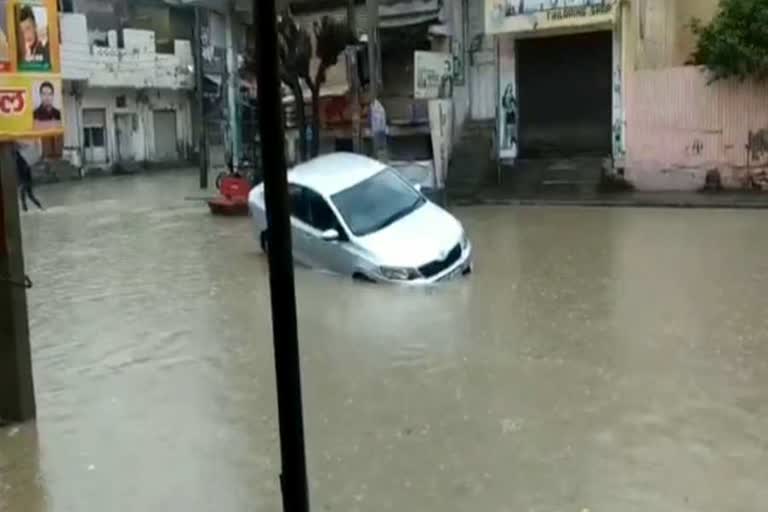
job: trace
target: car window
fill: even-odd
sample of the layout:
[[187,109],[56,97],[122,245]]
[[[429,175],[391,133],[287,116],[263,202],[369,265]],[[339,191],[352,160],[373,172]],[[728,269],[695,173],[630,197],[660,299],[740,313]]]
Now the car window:
[[323,197],[311,190],[305,189],[304,194],[310,209],[310,222],[308,222],[311,226],[321,231],[325,231],[331,229],[339,229],[339,224],[335,214]]
[[311,225],[310,205],[304,188],[298,185],[290,184],[289,187],[289,197],[291,209],[291,215],[301,221]]
[[388,226],[411,213],[425,204],[424,198],[411,186],[392,169],[389,168],[350,188],[333,195],[332,200],[352,233],[358,236],[364,236],[375,232]]

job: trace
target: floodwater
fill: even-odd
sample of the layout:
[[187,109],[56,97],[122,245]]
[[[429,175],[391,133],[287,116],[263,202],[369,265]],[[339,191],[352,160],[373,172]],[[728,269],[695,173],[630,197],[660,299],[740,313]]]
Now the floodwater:
[[[359,285],[348,280],[300,269],[297,275],[308,456],[313,511],[561,511],[716,512],[763,511],[768,503],[768,239],[764,212],[736,211],[481,207],[457,210],[475,243],[477,270],[471,278],[426,291]],[[182,511],[275,511],[280,510],[278,437],[266,262],[251,239],[246,219],[211,218],[203,204],[183,199],[197,194],[192,173],[95,180],[39,189],[51,210],[23,217],[28,270],[36,285],[29,297],[39,415],[38,425],[0,430],[0,510],[25,512]]]

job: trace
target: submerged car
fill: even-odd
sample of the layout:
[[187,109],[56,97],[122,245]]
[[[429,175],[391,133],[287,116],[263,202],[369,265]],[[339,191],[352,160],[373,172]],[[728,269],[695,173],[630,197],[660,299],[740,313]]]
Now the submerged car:
[[[320,157],[296,167],[288,173],[294,258],[302,264],[367,281],[418,284],[427,284],[467,274],[472,271],[472,247],[460,222],[443,209],[432,203],[394,169],[381,162],[356,154],[336,153]],[[263,184],[250,191],[249,202],[256,236],[264,250],[268,251],[269,235],[266,217]]]

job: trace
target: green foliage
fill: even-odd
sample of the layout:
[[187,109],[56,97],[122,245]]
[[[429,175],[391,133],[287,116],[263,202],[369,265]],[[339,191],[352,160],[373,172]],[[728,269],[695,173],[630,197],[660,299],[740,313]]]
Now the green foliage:
[[697,19],[692,20],[691,29],[699,38],[696,48],[692,56],[693,63],[707,67],[712,74],[713,81],[731,78],[743,80],[750,78],[764,80],[768,78],[768,0],[720,0],[718,12],[713,21],[706,25]]

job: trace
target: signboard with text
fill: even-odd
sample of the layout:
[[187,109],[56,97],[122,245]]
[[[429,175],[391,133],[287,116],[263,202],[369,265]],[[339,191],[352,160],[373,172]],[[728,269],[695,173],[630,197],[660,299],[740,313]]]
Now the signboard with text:
[[57,0],[0,0],[0,142],[24,138],[38,138],[63,134],[63,101],[60,56],[60,42]]
[[485,0],[486,33],[490,34],[513,33],[522,33],[574,27],[610,25],[615,22],[616,10],[616,0],[564,0],[549,2],[543,2],[539,0]]

